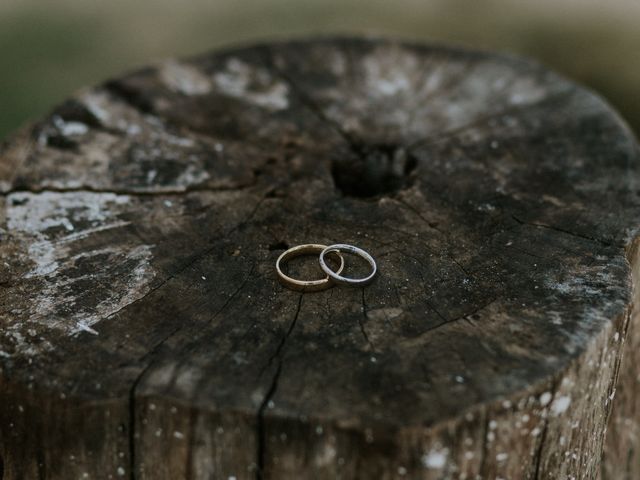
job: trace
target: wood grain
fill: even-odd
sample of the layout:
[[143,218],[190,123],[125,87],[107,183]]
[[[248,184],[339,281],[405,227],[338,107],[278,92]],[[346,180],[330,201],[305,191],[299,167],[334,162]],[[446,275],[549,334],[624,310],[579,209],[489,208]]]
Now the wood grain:
[[[1,223],[0,306],[0,462],[3,480],[88,478],[197,479],[403,478],[448,479],[621,478],[638,467],[617,458],[637,458],[637,439],[617,432],[602,463],[603,444],[616,388],[637,389],[635,364],[621,366],[625,346],[634,303],[632,274],[638,267],[636,240],[640,215],[639,147],[625,124],[598,96],[532,62],[508,56],[382,40],[336,38],[268,44],[161,63],[78,93],[41,121],[14,135],[0,150]],[[274,260],[287,246],[306,243],[354,243],[372,253],[381,268],[376,282],[363,289],[336,288],[305,295],[282,289],[274,275]],[[624,430],[637,428],[638,416],[616,407],[629,422]]]

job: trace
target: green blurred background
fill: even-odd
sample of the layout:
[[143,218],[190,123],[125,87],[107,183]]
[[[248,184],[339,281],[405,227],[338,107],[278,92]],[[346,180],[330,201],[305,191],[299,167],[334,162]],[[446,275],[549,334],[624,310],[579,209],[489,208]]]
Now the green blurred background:
[[310,34],[355,33],[386,35],[520,53],[533,57],[599,92],[615,105],[636,132],[640,131],[640,0],[363,0],[128,0],[0,0],[0,139],[29,120],[37,118],[78,88],[99,82],[123,71],[168,57],[199,53],[219,46]]

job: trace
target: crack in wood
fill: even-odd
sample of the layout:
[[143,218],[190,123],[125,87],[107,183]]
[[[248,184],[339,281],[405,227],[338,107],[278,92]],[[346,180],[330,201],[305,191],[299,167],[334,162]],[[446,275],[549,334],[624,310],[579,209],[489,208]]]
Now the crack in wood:
[[362,142],[343,129],[341,125],[326,115],[324,111],[303,89],[299,87],[296,81],[283,70],[276,65],[274,54],[271,50],[268,50],[268,54],[265,58],[267,66],[283,81],[287,84],[296,95],[302,105],[322,122],[336,132],[349,146],[354,153],[361,152],[360,146]]
[[371,341],[366,331],[365,323],[368,319],[368,310],[366,302],[365,292],[365,288],[362,288],[361,292],[362,294],[362,317],[358,317],[358,323],[362,334],[371,351],[374,352],[376,351],[375,347]]
[[[541,478],[542,468],[543,450],[545,445],[549,423],[549,409],[546,405],[542,411],[543,417],[543,426],[541,430],[539,443],[537,445],[534,457],[534,466],[533,479],[538,480]],[[550,392],[551,390],[551,398],[547,405],[552,405],[558,391],[559,381],[558,379],[554,379],[551,385]]]
[[438,228],[436,222],[431,221],[424,217],[422,213],[415,207],[406,201],[401,199],[397,195],[389,197],[390,199],[399,203],[403,206],[409,211],[413,213],[430,229],[432,229],[438,232],[442,235],[447,235],[444,231]]
[[518,113],[523,113],[530,109],[539,107],[548,104],[553,105],[563,100],[571,98],[576,93],[571,89],[567,89],[548,96],[538,101],[528,104],[514,106],[479,118],[473,121],[455,128],[434,133],[425,138],[416,141],[407,147],[409,150],[413,150],[426,147],[436,143],[450,140],[467,131],[480,126],[487,126],[493,120]]
[[487,464],[488,458],[488,437],[490,430],[489,423],[490,425],[490,419],[489,412],[487,408],[485,408],[483,418],[483,426],[480,431],[482,436],[482,442],[480,451],[481,457],[479,464],[478,471],[478,478],[485,478],[486,476],[485,472]]
[[[412,212],[423,222],[430,228],[436,230],[447,238],[447,242],[451,242],[451,240],[447,234],[436,226],[435,227],[434,222],[430,221],[423,216],[420,211],[406,201],[402,200],[396,196],[390,198],[401,204],[408,210]],[[461,272],[467,276],[470,276],[470,274],[463,266],[452,254],[446,253],[447,258],[455,264],[459,268]],[[456,247],[455,243],[453,246]]]
[[590,241],[591,242],[598,243],[603,246],[608,247],[615,247],[624,248],[624,246],[615,244],[596,237],[586,235],[578,233],[559,227],[543,223],[523,221],[513,214],[512,217],[518,224],[525,225],[540,228],[546,229]]
[[442,319],[442,323],[424,329],[420,336],[424,336],[440,328],[450,324],[461,320],[465,320],[474,325],[476,325],[469,319],[474,315],[485,309],[495,302],[495,299],[493,299],[487,303],[480,306],[469,312],[466,312],[463,314],[450,319],[445,317],[430,303],[426,298],[425,303],[438,317]]
[[256,429],[257,445],[256,460],[257,464],[256,475],[256,480],[263,480],[265,471],[266,451],[265,415],[265,411],[269,406],[270,402],[277,390],[283,364],[282,353],[287,341],[294,329],[296,324],[302,307],[303,299],[303,293],[298,296],[298,304],[293,318],[285,334],[281,339],[275,351],[269,359],[265,368],[268,368],[274,360],[277,360],[277,367],[269,387],[258,409],[256,416]]
[[[130,422],[129,427],[129,449],[131,476],[131,480],[135,480],[135,471],[136,439],[135,432],[136,394],[139,386],[148,371],[156,365],[157,359],[154,358],[165,344],[179,332],[183,330],[183,325],[174,329],[159,342],[155,344],[152,350],[139,359],[140,363],[146,361],[146,359],[151,358],[149,362],[135,378],[130,390],[129,407]],[[255,269],[256,265],[254,261],[249,271],[238,287],[212,316],[209,322],[210,323],[229,306],[232,301],[243,288],[251,277]],[[170,386],[174,384],[176,379],[175,374],[170,382]],[[193,434],[194,432],[190,432],[190,441]],[[176,375],[178,369],[176,368]]]
[[[117,315],[124,310],[137,303],[143,300],[147,297],[166,285],[170,281],[185,271],[193,265],[208,255],[214,252],[219,247],[215,242],[212,246],[195,255],[181,266],[162,280],[154,287],[141,297],[123,306],[106,317],[107,319]],[[216,238],[216,240],[227,237],[239,229],[253,217],[264,200],[264,197],[259,200],[254,208],[247,217],[223,234]]]
[[40,188],[16,188],[4,191],[0,191],[0,197],[5,197],[19,193],[43,194],[50,193],[57,193],[61,194],[72,193],[107,194],[123,195],[139,197],[172,196],[186,195],[196,193],[240,192],[256,186],[256,180],[248,183],[233,185],[213,187],[204,185],[192,185],[179,188],[169,188],[163,187],[156,190],[143,189],[113,188],[96,188],[86,185],[78,187],[58,188],[49,186]]
[[[135,423],[136,401],[136,394],[138,386],[148,370],[156,363],[152,360],[145,367],[135,378],[130,388],[129,399],[129,413],[130,417],[129,432],[129,449],[131,476],[131,480],[135,480],[135,461],[136,450]],[[147,293],[142,297],[124,306],[107,317],[108,318],[118,314],[126,308],[130,308],[134,304],[143,300],[156,291],[165,285],[172,279],[183,272],[202,258],[215,250],[217,245],[209,248],[197,255],[172,274],[167,277],[158,285]],[[249,273],[233,294],[214,315],[211,321],[226,308],[248,280],[255,267],[255,263],[253,263]],[[246,218],[221,237],[223,238],[229,235],[251,219],[265,199],[262,197]],[[150,355],[153,356],[162,346],[167,341],[175,335],[182,328],[177,328],[163,339],[162,341],[155,345],[151,352],[143,357],[142,360]]]

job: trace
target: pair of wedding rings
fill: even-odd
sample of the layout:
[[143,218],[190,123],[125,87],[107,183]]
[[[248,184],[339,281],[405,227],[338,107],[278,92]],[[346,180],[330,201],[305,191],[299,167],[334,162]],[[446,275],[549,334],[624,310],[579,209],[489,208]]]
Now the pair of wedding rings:
[[[321,291],[336,285],[363,286],[369,284],[374,278],[377,272],[376,262],[370,254],[360,248],[346,244],[336,244],[328,246],[319,244],[305,244],[290,248],[280,255],[276,262],[276,269],[279,279],[283,285],[292,290],[307,292]],[[282,265],[292,258],[310,254],[319,254],[319,263],[321,268],[327,275],[324,279],[314,280],[299,280],[291,277],[283,272]],[[340,252],[348,252],[359,256],[369,263],[372,270],[370,274],[363,278],[350,278],[341,275],[346,263]],[[338,269],[334,272],[324,259],[331,254],[335,254],[340,263]]]

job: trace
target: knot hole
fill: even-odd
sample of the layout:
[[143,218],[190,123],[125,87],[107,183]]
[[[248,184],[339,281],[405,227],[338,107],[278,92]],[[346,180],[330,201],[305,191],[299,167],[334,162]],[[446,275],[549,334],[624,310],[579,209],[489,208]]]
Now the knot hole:
[[415,178],[414,173],[418,162],[414,155],[401,146],[383,144],[372,146],[352,146],[355,155],[334,160],[331,167],[332,177],[337,188],[345,195],[353,197],[368,198],[396,192],[411,186]]

